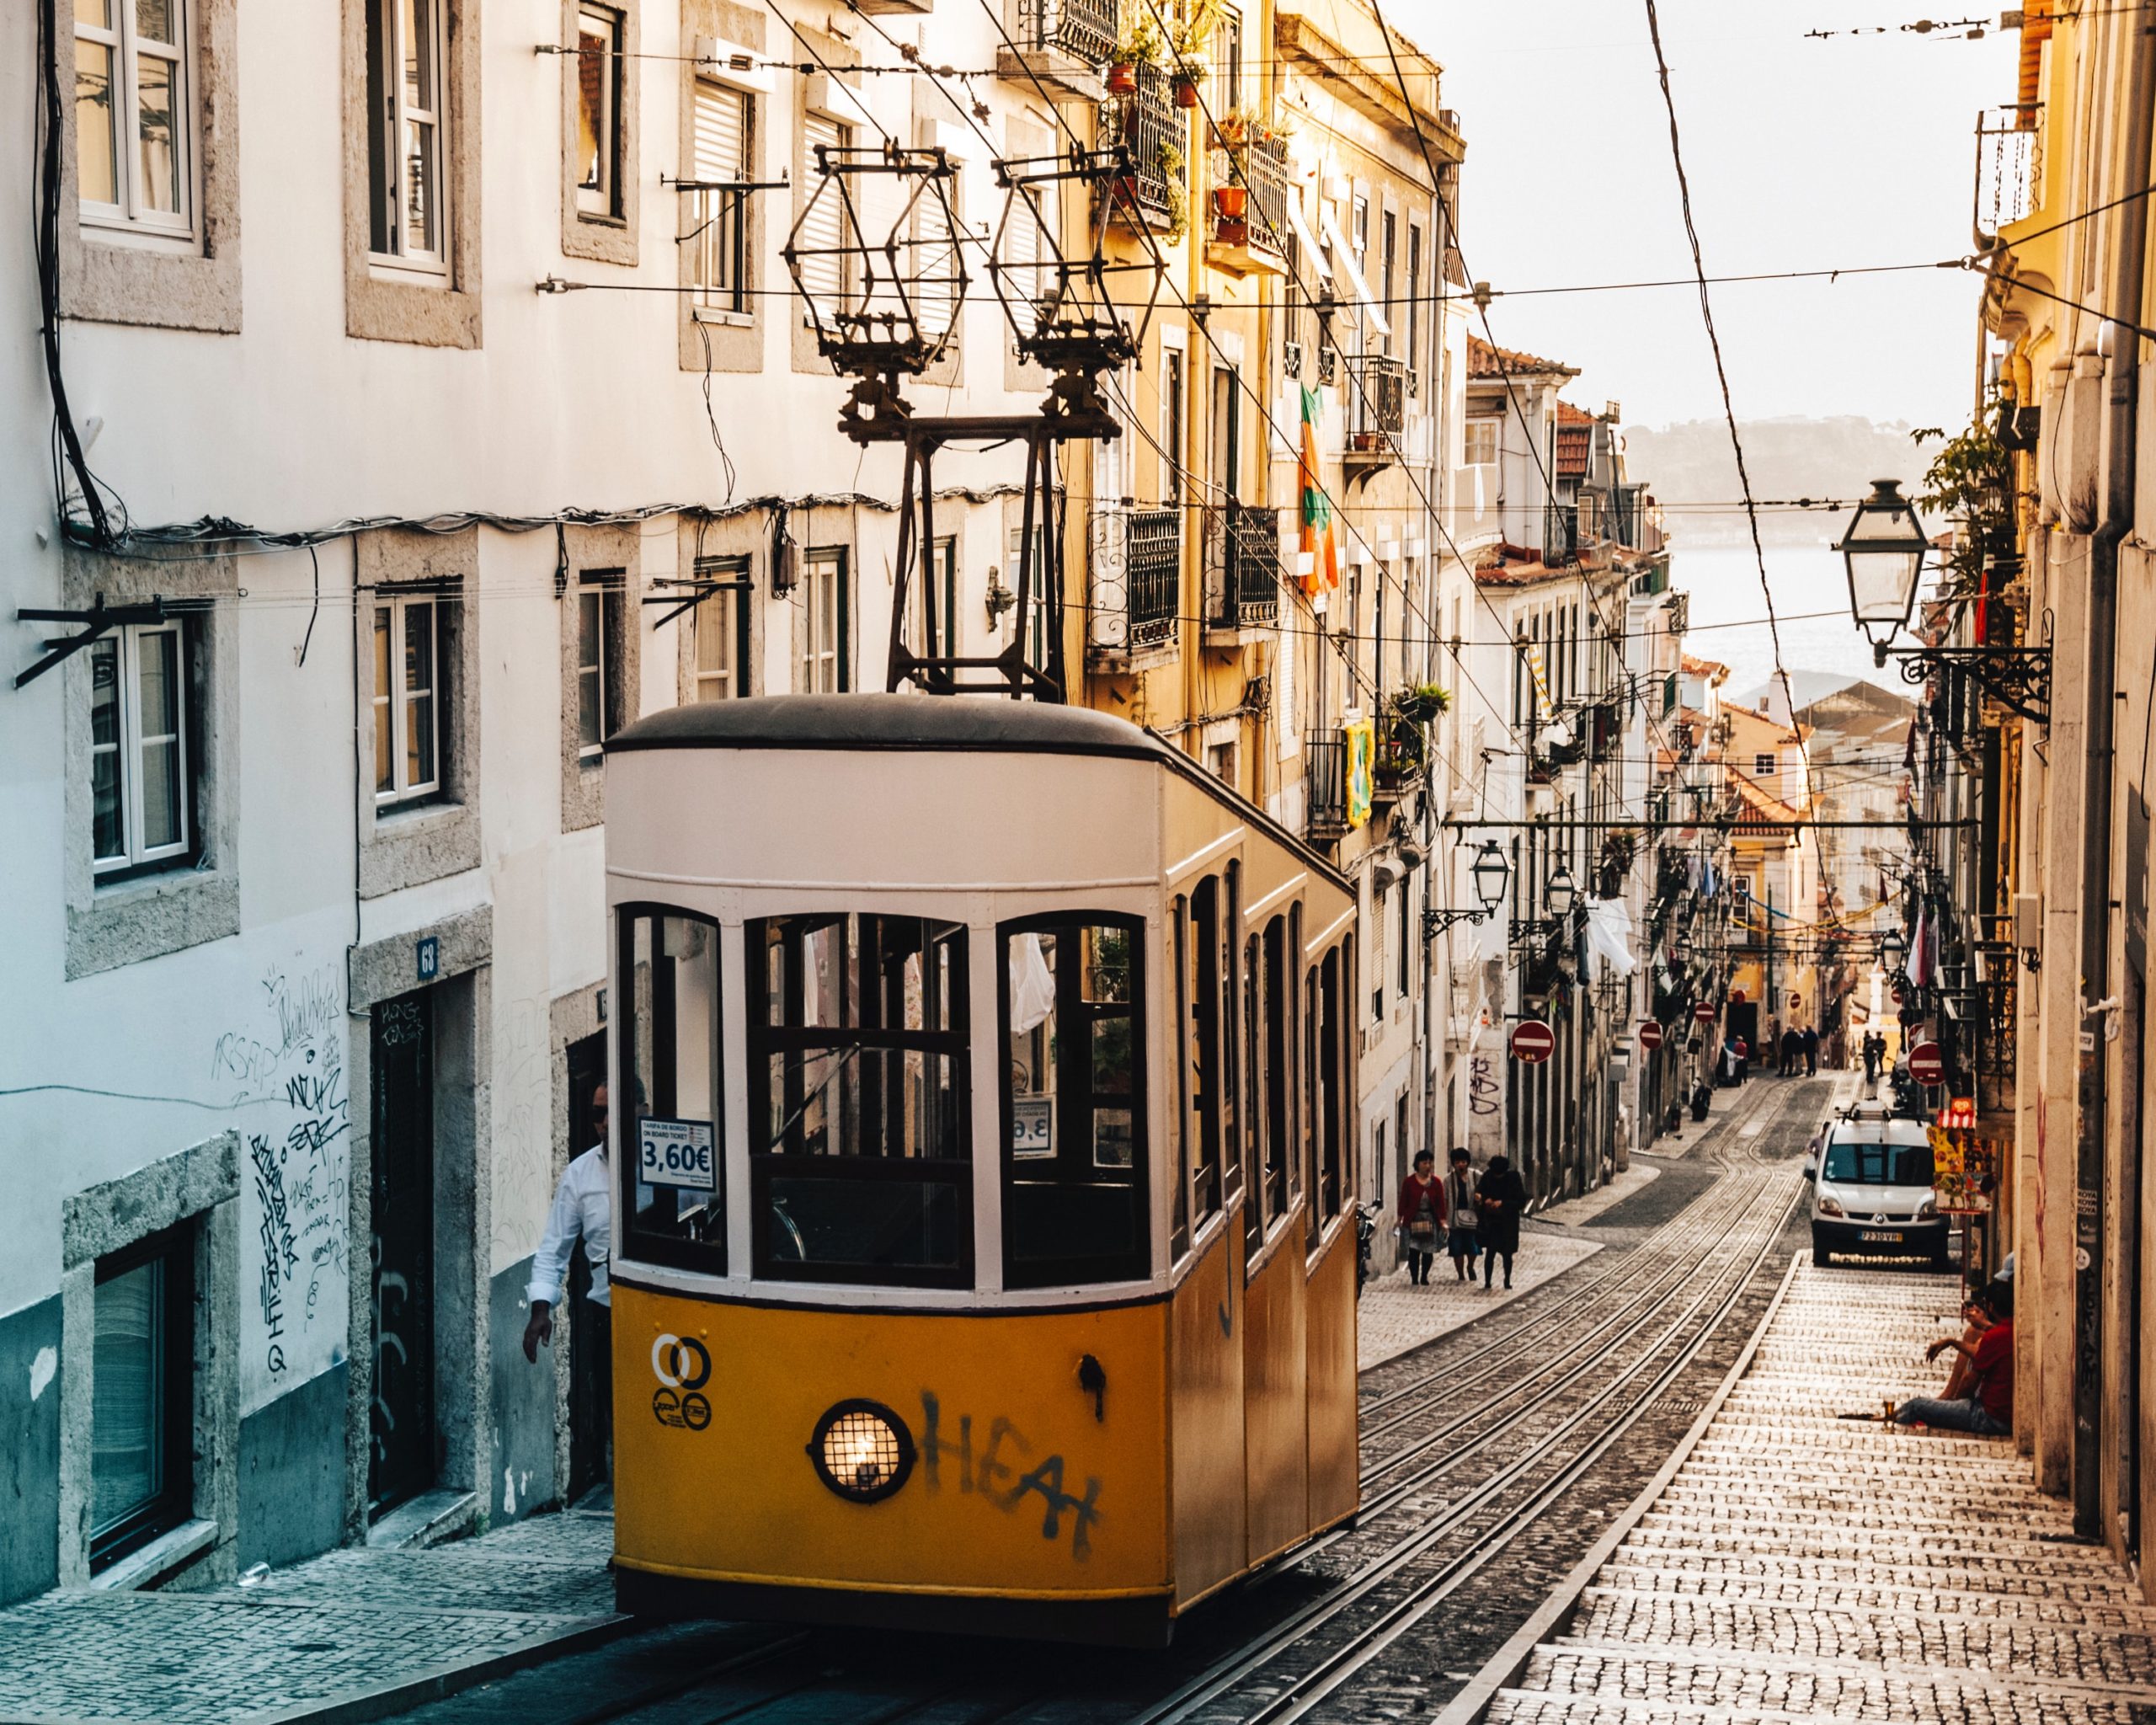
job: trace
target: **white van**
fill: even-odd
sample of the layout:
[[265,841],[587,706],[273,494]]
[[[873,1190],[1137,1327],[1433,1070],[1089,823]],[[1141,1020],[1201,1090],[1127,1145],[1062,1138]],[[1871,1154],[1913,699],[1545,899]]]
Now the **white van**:
[[1919,1121],[1892,1117],[1883,1106],[1860,1104],[1824,1126],[1815,1160],[1808,1158],[1805,1172],[1813,1186],[1811,1219],[1815,1265],[1827,1266],[1832,1253],[1928,1258],[1935,1269],[1949,1266],[1950,1220],[1939,1214],[1931,1151],[1925,1126]]

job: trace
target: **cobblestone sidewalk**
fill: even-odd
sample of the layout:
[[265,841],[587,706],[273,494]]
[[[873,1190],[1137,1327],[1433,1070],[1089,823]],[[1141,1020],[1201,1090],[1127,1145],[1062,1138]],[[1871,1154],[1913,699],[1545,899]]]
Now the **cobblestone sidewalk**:
[[198,1593],[60,1590],[0,1612],[0,1718],[13,1725],[239,1725],[301,1718],[376,1717],[387,1697],[408,1694],[414,1701],[611,1633],[624,1621],[611,1612],[611,1516],[573,1513],[531,1518],[491,1535],[424,1550],[344,1549],[243,1584]]
[[2009,1440],[1908,1433],[1835,1417],[1936,1388],[1944,1369],[1924,1362],[1924,1344],[1956,1329],[1956,1282],[1944,1278],[1815,1268],[1801,1260],[1749,1367],[1662,1493],[1580,1592],[1567,1632],[1543,1641],[1486,1716],[1507,1725],[1703,1725],[1710,1721],[2101,1722],[2133,1725],[2156,1709],[2156,1616],[2106,1551],[2072,1543],[2068,1510],[2034,1491]]
[[1525,1230],[1515,1259],[1512,1288],[1482,1286],[1479,1258],[1473,1283],[1457,1280],[1449,1256],[1438,1257],[1428,1286],[1412,1284],[1405,1267],[1369,1284],[1359,1297],[1358,1319],[1358,1369],[1365,1371],[1486,1315],[1569,1270],[1602,1247],[1600,1242]]

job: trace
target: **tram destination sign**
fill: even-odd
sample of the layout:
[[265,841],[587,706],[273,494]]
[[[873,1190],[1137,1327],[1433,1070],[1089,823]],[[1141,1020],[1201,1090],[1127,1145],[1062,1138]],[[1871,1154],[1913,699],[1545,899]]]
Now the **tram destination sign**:
[[1524,1020],[1515,1026],[1511,1037],[1511,1051],[1515,1059],[1525,1064],[1539,1064],[1550,1059],[1556,1049],[1556,1037],[1550,1025],[1536,1020]]
[[645,1184],[713,1191],[717,1188],[714,1133],[712,1123],[647,1117],[638,1121],[638,1180]]

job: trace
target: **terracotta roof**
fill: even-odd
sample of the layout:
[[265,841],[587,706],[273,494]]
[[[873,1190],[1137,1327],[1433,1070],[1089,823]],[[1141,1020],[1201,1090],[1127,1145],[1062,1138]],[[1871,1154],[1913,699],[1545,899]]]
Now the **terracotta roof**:
[[1757,824],[1780,825],[1796,825],[1805,819],[1801,812],[1790,804],[1765,791],[1745,774],[1732,768],[1727,775],[1747,808],[1762,818]]
[[1595,416],[1561,398],[1556,403],[1556,417],[1559,425],[1590,426],[1595,423]]
[[1468,339],[1468,374],[1470,378],[1502,379],[1509,374],[1556,374],[1574,378],[1579,375],[1577,368],[1520,351],[1497,347],[1471,335]]
[[1688,654],[1681,654],[1680,666],[1684,674],[1708,676],[1719,684],[1731,675],[1731,668],[1721,663],[1694,657]]
[[1555,462],[1556,474],[1561,478],[1583,478],[1588,472],[1593,434],[1588,426],[1565,424],[1561,420],[1556,428],[1555,441]]
[[1582,572],[1576,566],[1551,567],[1543,561],[1539,553],[1526,547],[1506,542],[1489,548],[1474,573],[1477,583],[1483,585],[1521,586],[1561,577],[1577,577]]

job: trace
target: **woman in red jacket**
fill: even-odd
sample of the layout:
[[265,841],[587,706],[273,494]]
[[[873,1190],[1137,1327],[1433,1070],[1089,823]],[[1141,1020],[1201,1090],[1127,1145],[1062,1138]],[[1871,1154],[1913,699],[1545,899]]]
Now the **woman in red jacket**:
[[1447,1211],[1443,1183],[1434,1174],[1434,1153],[1426,1148],[1415,1156],[1412,1172],[1403,1181],[1398,1201],[1398,1221],[1412,1282],[1428,1284],[1430,1270],[1444,1232]]

